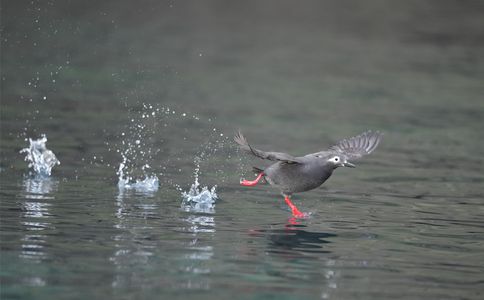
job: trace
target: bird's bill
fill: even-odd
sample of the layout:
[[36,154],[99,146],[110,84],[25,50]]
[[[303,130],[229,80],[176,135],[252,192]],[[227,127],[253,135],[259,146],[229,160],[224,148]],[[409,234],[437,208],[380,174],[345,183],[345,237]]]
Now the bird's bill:
[[343,163],[343,166],[346,167],[354,168],[357,166],[352,163],[346,161],[346,162]]

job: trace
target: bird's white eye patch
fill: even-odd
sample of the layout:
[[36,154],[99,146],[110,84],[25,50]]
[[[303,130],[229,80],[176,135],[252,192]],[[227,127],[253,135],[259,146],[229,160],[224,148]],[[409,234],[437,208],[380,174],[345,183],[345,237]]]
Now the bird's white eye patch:
[[338,163],[340,160],[341,159],[337,156],[335,156],[331,158],[327,161],[330,161],[334,163]]

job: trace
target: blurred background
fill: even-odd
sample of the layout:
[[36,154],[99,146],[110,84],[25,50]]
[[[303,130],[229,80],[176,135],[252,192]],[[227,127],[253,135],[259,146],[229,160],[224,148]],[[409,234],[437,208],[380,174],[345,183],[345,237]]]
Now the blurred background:
[[[90,287],[90,296],[124,296],[116,290],[120,283],[131,292],[124,297],[163,295],[189,297],[178,290],[218,291],[220,297],[239,291],[235,286],[240,283],[250,299],[268,296],[290,298],[295,291],[308,298],[355,297],[374,299],[400,295],[412,286],[415,298],[477,298],[483,291],[477,278],[484,270],[482,263],[483,235],[483,204],[484,32],[484,1],[358,1],[350,0],[338,1],[123,1],[19,1],[1,1],[0,173],[2,189],[2,293],[13,298],[39,294],[38,287],[58,287],[79,296],[75,282]],[[248,190],[237,187],[240,176],[252,177],[249,166],[262,164],[237,153],[230,140],[234,132],[240,128],[256,147],[301,155],[323,149],[338,140],[373,128],[386,133],[380,148],[353,171],[341,170],[320,190],[299,196],[308,209],[323,213],[286,237],[284,211],[279,208],[279,194],[267,187]],[[194,218],[219,235],[197,236],[212,253],[204,262],[212,267],[167,274],[167,270],[181,260],[175,254],[188,247],[180,226],[169,226],[191,219],[180,208],[179,190],[191,186],[195,161],[201,164],[203,183],[218,186],[223,199],[216,213],[195,211]],[[142,154],[132,158],[133,175],[147,162],[160,179],[161,191],[149,197],[119,199],[116,172],[127,144],[132,145],[140,138]],[[57,180],[47,188],[34,190],[24,180],[28,167],[19,151],[42,134],[48,135],[48,148],[53,150],[62,163],[52,171]],[[29,225],[23,223],[32,210],[51,221],[35,244],[44,246],[41,257],[34,268],[22,254]],[[257,267],[265,258],[268,234],[270,247],[282,246],[304,264],[309,256],[316,271],[308,271],[296,262],[283,259],[289,265]],[[57,265],[55,257],[67,257],[75,250],[61,246],[69,243],[83,249],[87,233],[90,241],[107,240],[114,243],[78,256],[79,264]],[[143,262],[160,267],[159,272],[139,267],[139,256],[125,256],[120,263],[110,249],[123,241],[128,249],[149,243]],[[333,245],[331,259],[321,253],[301,251],[301,241],[322,247],[321,239],[336,236],[343,239]],[[236,240],[246,241],[247,266],[240,268],[232,255],[240,246]],[[230,236],[250,229],[244,220],[249,216],[260,230],[250,236]],[[295,278],[301,281],[301,289],[277,291]],[[90,272],[102,267],[99,277],[81,274],[78,266],[87,266]],[[48,197],[25,207],[29,193]],[[167,294],[158,290],[179,281],[186,282]],[[453,269],[442,264],[452,257],[463,264]],[[100,220],[109,222],[103,230],[89,226]],[[400,251],[399,259],[386,260],[388,251]],[[139,232],[157,235],[149,240],[138,240]],[[43,289],[39,296],[49,299],[55,291]],[[166,250],[165,240],[184,241]],[[69,274],[74,278],[53,275],[48,268]],[[73,217],[78,227],[61,230]],[[383,293],[382,287],[394,285],[395,294]],[[388,265],[403,277],[388,277]],[[163,205],[171,207],[171,218],[164,218]],[[345,289],[335,289],[333,279],[338,277]],[[260,219],[256,218],[264,210],[277,211]],[[264,246],[248,242],[258,238],[264,239]],[[374,267],[366,272],[358,267],[366,263]],[[363,230],[366,234],[353,236],[353,230]],[[201,261],[187,255],[184,262]],[[59,230],[79,239],[69,240]],[[124,240],[115,231],[128,232]],[[213,220],[200,221],[198,213]],[[89,262],[94,252],[100,261]],[[353,249],[355,240],[365,246]],[[144,119],[145,112],[157,116]],[[127,267],[113,269],[112,264]],[[103,288],[93,288],[101,281]],[[49,203],[50,214],[44,211]]]
[[[292,1],[179,1],[105,1],[88,4],[82,1],[3,1],[2,6],[2,113],[2,166],[6,168],[12,145],[18,142],[19,133],[29,135],[44,133],[56,140],[69,138],[73,147],[84,143],[88,149],[95,139],[121,122],[126,108],[143,102],[158,103],[217,120],[217,125],[230,133],[238,128],[246,129],[248,135],[281,136],[273,147],[283,147],[288,151],[303,153],[311,150],[307,143],[323,146],[328,142],[369,128],[417,134],[434,128],[432,136],[443,152],[454,141],[473,143],[480,139],[480,121],[484,112],[483,89],[484,66],[482,54],[484,45],[483,4],[479,1],[367,1],[305,1],[297,4]],[[284,140],[285,134],[296,132],[290,142]]]

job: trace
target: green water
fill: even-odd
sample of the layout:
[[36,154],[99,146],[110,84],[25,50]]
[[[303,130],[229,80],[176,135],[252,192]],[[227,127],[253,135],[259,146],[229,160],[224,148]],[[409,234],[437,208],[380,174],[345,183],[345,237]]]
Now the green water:
[[[96,4],[83,1],[1,1],[0,220],[0,295],[2,299],[375,299],[481,299],[484,293],[484,170],[482,129],[484,116],[484,7],[481,2],[423,1],[388,2],[384,1],[229,1],[104,1]],[[237,152],[229,139],[240,128],[257,147],[299,155],[324,149],[339,139],[355,135],[367,129],[380,129],[386,134],[379,148],[354,169],[339,169],[320,189],[295,195],[294,203],[313,216],[294,225],[289,220],[290,214],[277,191],[265,185],[249,188],[238,186],[240,177],[251,178],[250,166],[265,164]],[[152,150],[152,155],[138,157],[132,172],[141,177],[140,166],[148,162],[161,183],[157,192],[119,191],[116,172],[123,157],[118,153],[142,134],[142,150]],[[49,180],[32,179],[19,150],[29,145],[25,138],[47,134],[49,146],[61,161]],[[200,183],[216,187],[219,198],[212,210],[204,211],[182,206],[181,190],[185,191],[194,183],[195,157],[200,157]],[[157,108],[168,107],[176,113],[142,119],[143,103]],[[133,129],[132,125],[144,124],[144,130]]]

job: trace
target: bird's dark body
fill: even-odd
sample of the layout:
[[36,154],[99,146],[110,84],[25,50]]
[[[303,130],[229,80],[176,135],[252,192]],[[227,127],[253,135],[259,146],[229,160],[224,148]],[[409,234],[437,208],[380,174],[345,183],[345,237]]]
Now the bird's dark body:
[[308,191],[316,188],[323,184],[332,174],[334,167],[317,163],[319,160],[315,157],[309,156],[298,157],[302,163],[295,164],[283,162],[277,162],[269,166],[265,169],[263,171],[265,179],[271,184],[279,188],[284,195],[289,195],[300,192]]

